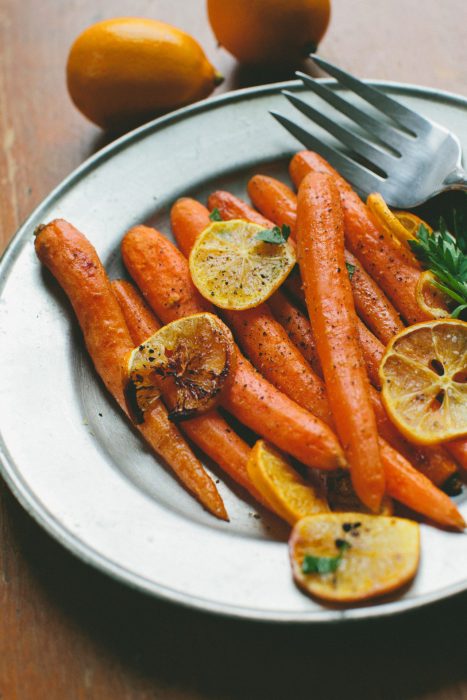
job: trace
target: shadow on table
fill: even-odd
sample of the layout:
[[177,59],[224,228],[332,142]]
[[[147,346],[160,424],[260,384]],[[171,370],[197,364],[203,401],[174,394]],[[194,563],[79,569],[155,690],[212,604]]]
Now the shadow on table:
[[281,626],[218,618],[161,602],[129,589],[81,563],[57,544],[31,520],[8,494],[5,498],[10,521],[12,544],[22,552],[34,588],[56,608],[71,626],[92,640],[100,656],[111,656],[111,666],[144,683],[149,693],[154,678],[154,687],[167,687],[167,697],[192,698],[259,700],[266,698],[277,700],[309,698],[324,700],[346,697],[360,700],[421,698],[449,688],[457,698],[455,684],[467,677],[465,624],[467,598],[463,596],[422,610],[385,620],[336,626]]

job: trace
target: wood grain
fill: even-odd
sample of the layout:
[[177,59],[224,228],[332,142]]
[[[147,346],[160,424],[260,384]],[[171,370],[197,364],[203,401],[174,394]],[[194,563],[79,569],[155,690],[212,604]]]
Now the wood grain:
[[[80,563],[42,532],[20,507],[2,483],[0,487],[0,699],[5,700],[137,700],[259,699],[314,698],[321,700],[346,697],[373,700],[460,700],[467,697],[466,637],[467,609],[465,596],[398,618],[340,628],[285,628],[218,619],[162,603],[125,588]],[[107,17],[132,14],[170,21],[196,36],[214,63],[227,77],[220,91],[289,76],[242,69],[216,42],[207,23],[203,0],[49,0],[1,0],[0,11],[0,246],[5,246],[22,220],[61,179],[110,138],[84,119],[73,107],[65,90],[64,67],[70,42],[86,25]],[[435,1],[399,0],[334,0],[332,22],[320,52],[360,76],[417,83],[466,94],[467,88],[466,0]]]

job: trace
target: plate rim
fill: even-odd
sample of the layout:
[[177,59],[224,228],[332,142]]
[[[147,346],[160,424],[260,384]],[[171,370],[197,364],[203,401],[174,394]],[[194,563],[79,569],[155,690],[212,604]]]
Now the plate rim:
[[[89,545],[83,543],[63,525],[45,508],[31,491],[19,471],[15,467],[0,429],[0,473],[11,491],[26,512],[52,537],[80,560],[121,583],[141,592],[184,607],[231,618],[274,623],[313,624],[333,624],[396,615],[462,594],[467,588],[467,582],[452,585],[435,592],[416,598],[409,598],[373,605],[342,609],[328,609],[325,617],[321,611],[300,612],[294,613],[277,611],[271,612],[221,603],[168,588],[115,563]],[[207,111],[219,105],[237,102],[245,97],[272,94],[284,89],[306,89],[298,79],[239,89],[208,98],[155,119],[125,134],[90,156],[59,183],[34,209],[17,230],[0,258],[0,294],[32,225],[40,219],[41,213],[49,207],[89,171],[136,141],[193,115]],[[368,79],[363,82],[391,91],[448,102],[467,109],[467,98],[458,94],[433,88],[395,81],[373,80]],[[318,79],[322,83],[336,85],[335,79]]]

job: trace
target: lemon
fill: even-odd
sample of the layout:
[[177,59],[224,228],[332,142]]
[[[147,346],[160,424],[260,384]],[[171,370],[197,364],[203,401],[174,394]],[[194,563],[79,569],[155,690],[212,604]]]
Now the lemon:
[[211,25],[218,41],[239,60],[243,63],[296,65],[302,58],[315,49],[327,29],[330,17],[330,0],[208,0],[208,14]]
[[163,327],[129,353],[125,363],[124,392],[129,413],[137,423],[143,422],[145,413],[162,394],[171,408],[169,418],[175,421],[183,420],[208,411],[217,403],[235,361],[235,347],[231,332],[220,319],[209,313],[201,313],[179,319]]
[[106,20],[90,26],[76,39],[70,50],[67,65],[67,84],[71,98],[80,111],[92,121],[103,128],[118,129],[135,126],[166,112],[201,99],[209,95],[222,78],[210,63],[198,43],[189,35],[170,25],[151,19],[125,17]]
[[265,229],[259,225],[239,220],[230,220],[213,223],[199,235],[190,255],[189,264],[193,282],[203,296],[219,308],[240,310],[256,307],[270,297],[286,278],[293,268],[296,261],[295,251],[290,242],[272,243],[266,242],[259,237]]
[[258,440],[251,451],[247,465],[247,471],[254,485],[274,512],[292,525],[305,516],[317,513],[328,512],[329,508],[326,502],[311,485],[306,483],[277,450],[262,440]]
[[419,306],[425,314],[432,318],[446,318],[450,316],[448,311],[450,299],[435,286],[436,278],[431,271],[427,270],[420,275],[416,288],[416,299]]
[[294,580],[306,592],[324,599],[337,602],[352,602],[368,599],[391,592],[411,580],[417,571],[420,547],[419,524],[405,519],[386,516],[375,516],[358,513],[330,513],[305,517],[294,526],[289,542],[289,548]]
[[434,444],[467,436],[467,322],[452,319],[423,322],[409,327],[397,335],[389,344],[380,366],[380,375],[382,383],[382,399],[389,416],[405,437],[414,443],[425,444]]

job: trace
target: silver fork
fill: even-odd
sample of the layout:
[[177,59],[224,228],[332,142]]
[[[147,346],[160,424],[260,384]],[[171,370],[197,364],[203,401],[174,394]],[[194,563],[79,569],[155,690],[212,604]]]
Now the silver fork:
[[381,119],[359,108],[322,83],[301,72],[295,73],[311,91],[354,122],[368,134],[366,138],[337,122],[292,92],[282,91],[289,101],[301,112],[347,147],[348,151],[344,153],[323,142],[309,130],[285,116],[276,112],[270,112],[282,125],[306,147],[320,153],[348,180],[364,195],[379,191],[390,206],[402,208],[413,208],[441,192],[454,189],[467,190],[467,176],[461,165],[462,157],[461,146],[457,137],[444,127],[422,116],[375,88],[361,81],[319,57],[311,55],[315,63],[336,79],[340,85],[357,95],[382,113]]

